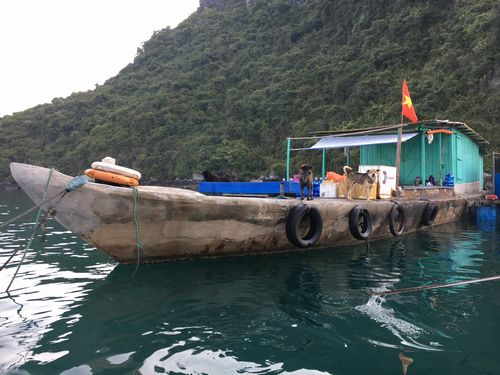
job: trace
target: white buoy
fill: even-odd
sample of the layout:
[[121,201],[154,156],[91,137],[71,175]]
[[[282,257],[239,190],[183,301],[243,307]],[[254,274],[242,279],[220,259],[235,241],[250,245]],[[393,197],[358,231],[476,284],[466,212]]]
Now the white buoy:
[[115,165],[116,163],[116,159],[115,159],[111,157],[107,156],[101,160],[103,161],[101,162]]

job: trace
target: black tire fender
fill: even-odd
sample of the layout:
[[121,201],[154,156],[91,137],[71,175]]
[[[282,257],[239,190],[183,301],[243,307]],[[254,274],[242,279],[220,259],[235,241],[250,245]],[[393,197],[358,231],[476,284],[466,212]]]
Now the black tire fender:
[[368,238],[372,232],[373,228],[373,225],[371,217],[368,211],[359,206],[355,206],[351,211],[349,215],[349,226],[351,234],[357,239],[364,240]]
[[[321,236],[323,228],[323,221],[320,213],[318,209],[312,206],[306,205],[298,205],[292,209],[287,218],[286,223],[286,231],[287,239],[294,245],[298,247],[305,248],[314,246]],[[300,225],[304,218],[309,217],[310,223],[308,231],[305,236],[302,237],[300,233]]]
[[437,216],[438,212],[439,209],[437,205],[432,203],[429,203],[425,208],[422,215],[422,219],[421,223],[426,226],[431,226],[434,222]]
[[[390,211],[389,216],[389,227],[392,234],[396,237],[400,236],[404,232],[406,221],[406,213],[404,207],[399,204],[394,204]],[[400,221],[399,226],[397,221],[399,217]]]

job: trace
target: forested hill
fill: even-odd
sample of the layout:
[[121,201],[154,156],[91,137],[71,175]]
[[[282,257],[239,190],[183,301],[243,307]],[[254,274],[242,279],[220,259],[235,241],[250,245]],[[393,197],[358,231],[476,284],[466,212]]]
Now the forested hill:
[[29,162],[53,167],[70,174],[80,173],[94,161],[108,155],[115,157],[120,164],[138,169],[146,176],[161,180],[190,176],[205,169],[235,173],[243,177],[283,171],[286,137],[304,135],[317,130],[398,123],[400,119],[402,79],[407,79],[413,101],[420,119],[436,118],[464,121],[491,142],[493,148],[500,149],[498,121],[500,117],[500,71],[499,46],[500,8],[498,0],[308,0],[202,0],[199,9],[176,28],[158,31],[138,50],[136,58],[116,76],[92,91],[76,94],[0,119],[0,180],[8,179],[10,161]]

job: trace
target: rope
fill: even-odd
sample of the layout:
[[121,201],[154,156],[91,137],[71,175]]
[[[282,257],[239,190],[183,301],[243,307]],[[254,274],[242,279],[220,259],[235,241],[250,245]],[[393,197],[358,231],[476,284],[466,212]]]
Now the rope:
[[[28,242],[20,262],[5,292],[9,293],[8,292],[13,282],[16,277],[21,266],[23,262],[34,237],[39,224],[39,220],[42,210],[40,206],[35,222],[35,225],[34,225],[32,234]],[[46,195],[48,190],[49,184],[53,171],[53,169],[51,169],[48,177],[44,192],[43,194],[42,201],[45,201]]]
[[[12,259],[18,252],[20,248],[20,247],[16,249],[4,263],[0,268],[0,272],[1,271],[9,264]],[[32,234],[29,239],[26,240],[26,244],[27,242],[32,240],[35,233],[33,230]]]
[[500,280],[500,275],[489,277],[486,278],[469,280],[456,282],[445,284],[435,284],[416,287],[405,288],[397,290],[391,291],[377,292],[371,294],[377,296],[384,296],[398,294],[407,293],[417,291],[432,289],[444,288],[456,286],[461,285],[477,283],[489,281]]
[[41,206],[45,204],[49,203],[60,196],[63,197],[67,191],[64,188],[64,190],[48,199],[44,200],[40,203],[23,212],[15,217],[1,224],[0,225],[0,229],[6,227],[14,222],[30,213]]
[[136,242],[137,260],[136,267],[132,275],[133,276],[134,276],[138,269],[140,261],[140,253],[143,247],[143,244],[140,239],[140,232],[139,209],[139,203],[138,190],[134,187],[132,187],[133,191],[133,217],[135,225],[136,238]]
[[[3,223],[0,227],[6,226],[14,222],[20,218],[26,215],[42,205],[43,205],[52,201],[56,198],[61,198],[55,203],[57,204],[64,197],[67,192],[66,189],[48,199],[38,204],[19,215],[15,217],[7,222]],[[9,264],[13,257],[17,254],[20,249],[21,248],[17,248],[4,263],[0,268],[0,272],[1,271]],[[37,223],[37,227],[39,227],[42,222],[45,218],[39,223]]]
[[279,195],[274,198],[276,199],[293,199],[293,198],[283,195]]

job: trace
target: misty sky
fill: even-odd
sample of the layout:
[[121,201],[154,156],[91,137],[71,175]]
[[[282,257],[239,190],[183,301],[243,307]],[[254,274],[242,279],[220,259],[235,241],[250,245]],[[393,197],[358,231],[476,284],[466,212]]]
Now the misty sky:
[[0,117],[44,103],[50,102],[54,97],[66,97],[75,92],[90,90],[116,74],[134,59],[138,47],[150,38],[153,32],[169,26],[173,28],[197,9],[200,0],[21,0],[0,1]]

